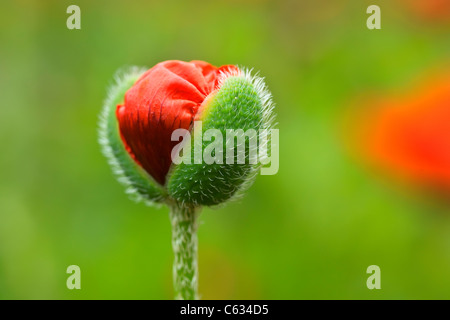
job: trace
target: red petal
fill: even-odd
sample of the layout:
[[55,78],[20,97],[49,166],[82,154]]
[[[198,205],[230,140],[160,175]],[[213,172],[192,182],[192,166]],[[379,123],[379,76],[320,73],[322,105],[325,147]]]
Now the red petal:
[[171,150],[179,141],[171,141],[171,136],[173,131],[180,128],[189,129],[198,110],[205,99],[214,89],[217,83],[217,78],[224,67],[217,68],[203,61],[184,62],[172,60],[160,63],[144,73],[138,81],[126,92],[124,104],[117,106],[116,114],[123,142],[131,157],[140,165],[159,183],[164,185],[166,176],[171,164]]

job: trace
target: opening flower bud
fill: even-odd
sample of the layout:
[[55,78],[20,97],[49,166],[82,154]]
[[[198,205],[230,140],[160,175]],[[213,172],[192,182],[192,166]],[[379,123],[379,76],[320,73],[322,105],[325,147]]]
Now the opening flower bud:
[[[207,143],[199,143],[194,141],[195,136],[209,129],[219,130],[220,138],[225,146],[227,130],[269,130],[272,122],[272,106],[270,95],[261,78],[251,76],[249,72],[232,65],[217,67],[202,61],[185,62],[172,60],[159,63],[145,72],[136,71],[117,80],[117,84],[111,89],[109,97],[105,104],[100,134],[105,153],[122,180],[129,186],[129,193],[137,192],[141,197],[154,202],[171,199],[177,202],[192,205],[214,205],[228,200],[247,185],[259,166],[259,162],[239,164],[222,162],[205,164],[194,161],[187,163],[174,164],[172,154],[179,141],[173,139],[174,131],[181,129],[188,133],[184,140],[192,140],[192,149],[197,145],[203,152],[207,147]],[[194,121],[203,121],[203,126],[200,132],[194,132]],[[248,161],[252,146],[245,146],[244,155]],[[194,150],[183,150],[190,153]]]

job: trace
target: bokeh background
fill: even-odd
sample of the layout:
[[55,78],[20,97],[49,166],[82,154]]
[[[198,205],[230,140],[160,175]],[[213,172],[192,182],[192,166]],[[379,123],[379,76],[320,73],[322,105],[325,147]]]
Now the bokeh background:
[[[171,299],[173,295],[171,274],[172,257],[168,211],[131,202],[114,179],[97,143],[97,119],[108,85],[117,69],[129,65],[151,66],[165,59],[204,60],[216,65],[235,64],[253,67],[265,77],[274,97],[280,132],[280,169],[277,175],[259,177],[244,199],[218,209],[203,209],[199,231],[199,251],[200,293],[204,299],[450,299],[450,203],[396,183],[387,176],[379,176],[349,149],[345,126],[349,125],[348,114],[355,107],[364,108],[365,100],[359,98],[369,93],[381,97],[405,91],[417,80],[449,62],[450,44],[449,9],[432,10],[420,8],[429,1],[388,0],[364,1],[282,1],[256,0],[212,1],[106,1],[106,0],[2,1],[0,13],[0,81],[1,95],[0,122],[0,299]],[[68,290],[66,268],[73,263],[81,267],[81,290]],[[373,263],[381,267],[381,290],[368,290],[366,268]],[[68,30],[66,9],[71,3],[81,7],[81,30]],[[366,9],[372,3],[381,7],[381,30],[368,30]]]

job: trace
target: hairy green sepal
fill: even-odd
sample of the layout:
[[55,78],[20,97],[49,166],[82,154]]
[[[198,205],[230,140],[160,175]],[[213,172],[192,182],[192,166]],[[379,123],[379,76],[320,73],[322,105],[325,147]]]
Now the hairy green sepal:
[[99,130],[99,141],[102,146],[102,150],[119,181],[126,186],[126,191],[130,196],[136,200],[143,200],[149,204],[162,202],[166,197],[165,191],[153,180],[151,176],[135,163],[126,150],[120,137],[116,113],[116,106],[122,103],[126,92],[137,80],[145,70],[136,68],[132,68],[130,71],[115,76],[115,82],[110,88],[100,117]]
[[[225,202],[233,197],[251,181],[260,164],[249,164],[250,147],[247,140],[245,148],[245,164],[226,164],[226,151],[223,152],[223,163],[201,164],[195,164],[193,150],[196,140],[194,136],[200,134],[194,128],[194,133],[191,137],[191,159],[190,164],[183,162],[177,165],[173,165],[167,185],[168,194],[178,202],[190,205],[215,205]],[[264,105],[255,83],[244,75],[227,77],[215,95],[211,99],[201,117],[202,123],[202,136],[208,129],[218,129],[222,133],[224,150],[226,146],[226,129],[241,129],[245,131],[252,128],[257,131],[265,126],[264,119]],[[203,151],[212,141],[201,141],[201,150]]]

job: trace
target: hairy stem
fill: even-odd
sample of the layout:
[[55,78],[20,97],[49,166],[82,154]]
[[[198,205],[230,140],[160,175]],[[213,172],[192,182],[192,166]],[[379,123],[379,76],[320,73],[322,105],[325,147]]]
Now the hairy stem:
[[173,203],[170,207],[170,216],[172,227],[172,243],[174,254],[173,276],[175,293],[175,299],[184,300],[194,300],[198,298],[197,292],[198,286],[197,246],[197,224],[196,220],[199,212],[199,208],[183,206]]

